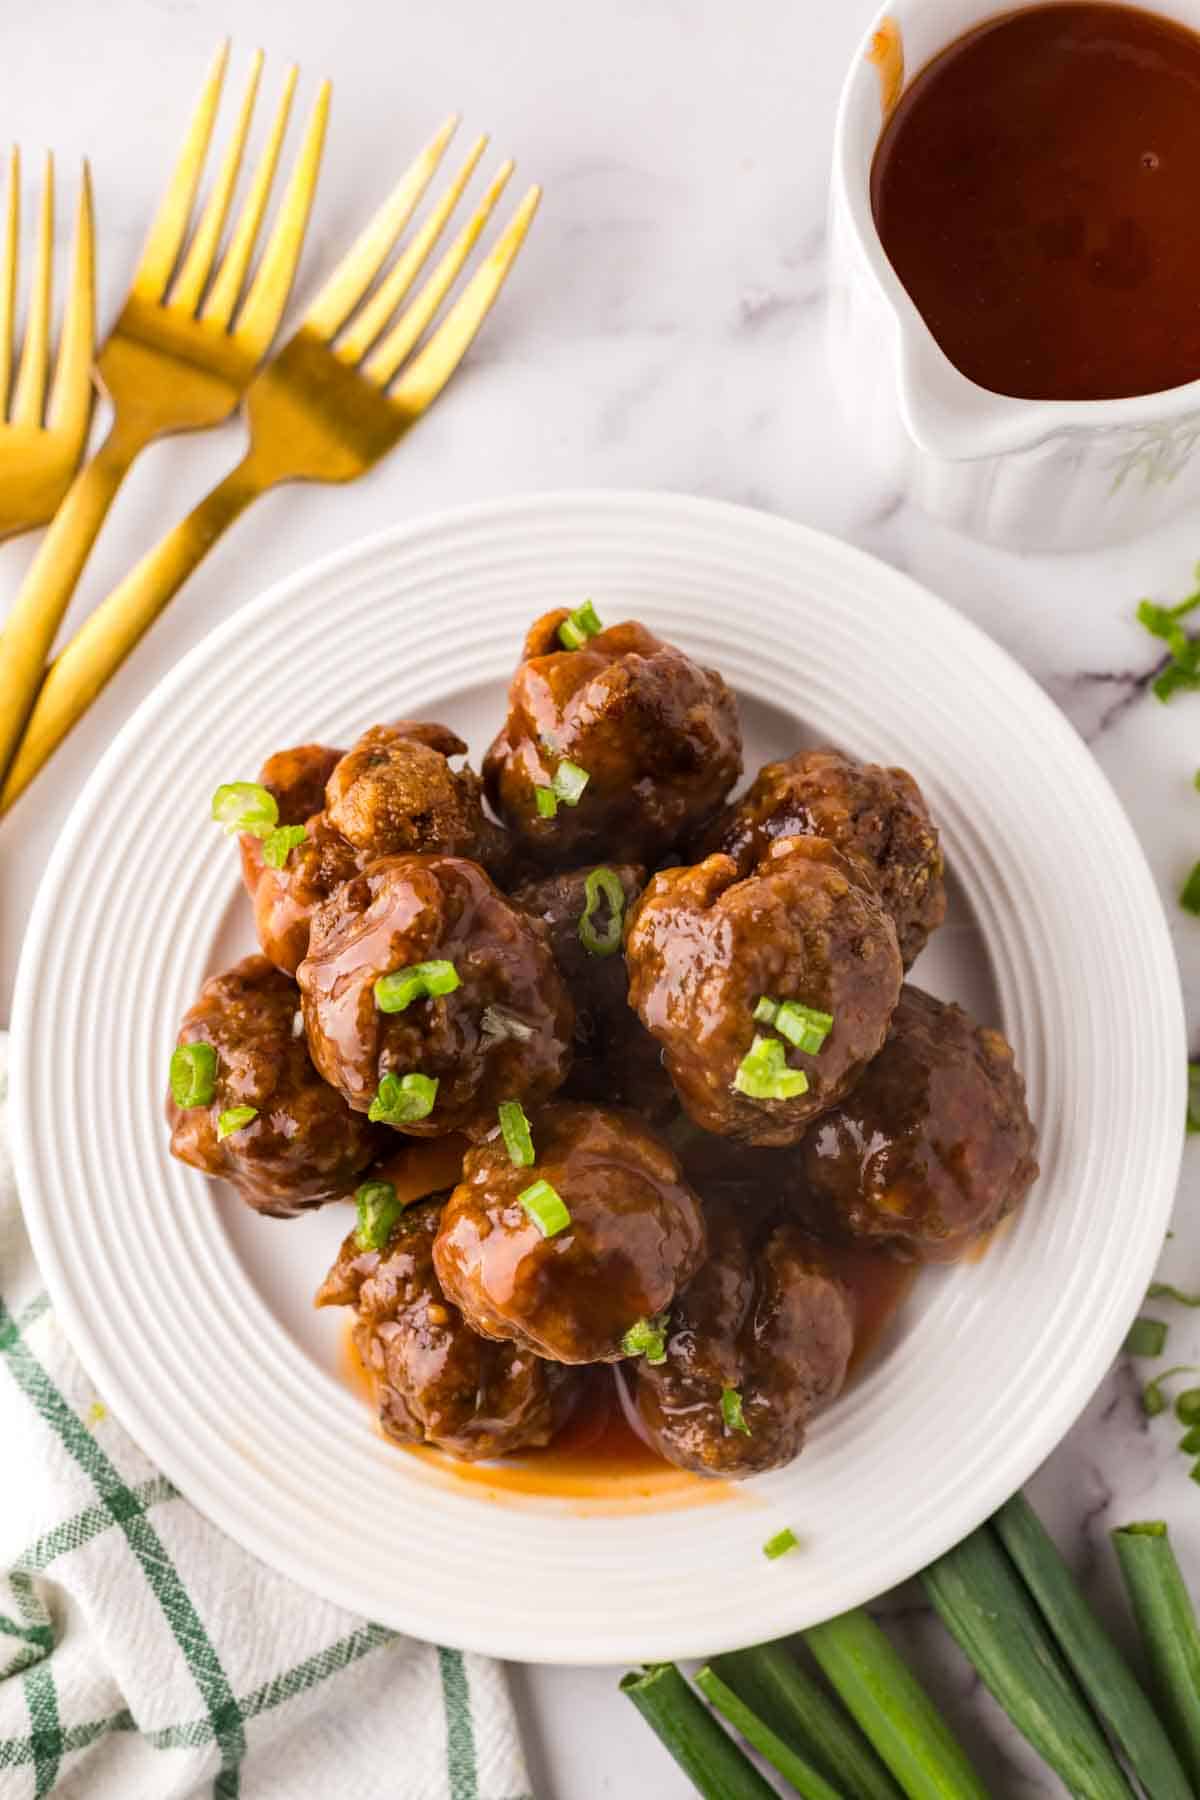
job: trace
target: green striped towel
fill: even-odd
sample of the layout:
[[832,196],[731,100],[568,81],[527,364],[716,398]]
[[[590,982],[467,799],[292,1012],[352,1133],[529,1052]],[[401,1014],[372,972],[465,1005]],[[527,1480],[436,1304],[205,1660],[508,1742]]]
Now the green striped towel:
[[52,1794],[90,1800],[383,1800],[529,1800],[527,1776],[499,1664],[420,1643],[316,1599],[263,1566],[204,1519],[145,1458],[108,1411],[66,1343],[39,1280],[19,1213],[3,1121],[7,1045],[0,1036],[0,1798],[14,1800]]

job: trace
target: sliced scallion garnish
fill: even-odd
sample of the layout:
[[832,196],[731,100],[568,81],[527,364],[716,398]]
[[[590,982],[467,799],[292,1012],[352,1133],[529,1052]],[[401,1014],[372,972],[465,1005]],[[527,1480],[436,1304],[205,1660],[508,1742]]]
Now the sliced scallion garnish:
[[1179,1450],[1185,1454],[1194,1455],[1200,1454],[1200,1424],[1191,1427],[1179,1441]]
[[369,1109],[368,1118],[371,1122],[379,1122],[400,1126],[423,1119],[431,1112],[435,1102],[439,1083],[438,1078],[414,1072],[401,1077],[391,1073],[384,1075]]
[[388,973],[378,978],[374,986],[374,995],[377,1008],[387,1014],[401,1013],[416,1000],[445,995],[460,987],[461,983],[453,961],[435,960],[410,965]]
[[1161,1355],[1167,1341],[1168,1327],[1164,1321],[1145,1316],[1135,1319],[1128,1332],[1123,1345],[1123,1352],[1131,1356],[1150,1358]]
[[1144,1386],[1141,1397],[1142,1409],[1148,1417],[1155,1417],[1166,1409],[1168,1402],[1164,1390],[1164,1385],[1168,1380],[1181,1373],[1200,1373],[1196,1367],[1188,1365],[1176,1365],[1162,1372]]
[[670,1316],[664,1312],[657,1315],[638,1320],[626,1331],[621,1340],[621,1348],[624,1354],[631,1357],[643,1356],[650,1365],[660,1365],[666,1361],[666,1342]]
[[532,1166],[535,1161],[535,1153],[528,1119],[519,1101],[511,1100],[499,1103],[498,1114],[503,1141],[511,1163],[516,1166]]
[[1200,1388],[1193,1387],[1182,1391],[1176,1398],[1174,1410],[1178,1421],[1186,1427],[1190,1427],[1200,1424]]
[[558,807],[558,799],[553,786],[536,785],[534,789],[535,800],[537,811],[540,817],[548,819],[556,817]]
[[727,1387],[722,1388],[720,1404],[724,1426],[728,1432],[737,1432],[746,1436],[752,1435],[750,1427],[745,1418],[741,1393],[738,1387]]
[[1189,1307],[1200,1307],[1200,1294],[1188,1293],[1169,1283],[1153,1282],[1147,1290],[1147,1299],[1165,1298]]
[[571,1215],[564,1201],[550,1182],[544,1179],[539,1179],[521,1192],[517,1199],[542,1236],[548,1238],[557,1235],[571,1224]]
[[265,839],[278,823],[278,805],[273,795],[260,784],[249,782],[234,782],[219,786],[213,795],[211,806],[212,818],[224,827],[227,834],[246,832]]
[[242,1130],[258,1117],[258,1108],[247,1104],[243,1104],[225,1110],[219,1115],[217,1123],[217,1136],[219,1141]]
[[751,1016],[758,1022],[771,1025],[794,1046],[807,1054],[817,1054],[821,1049],[833,1025],[833,1016],[792,1000],[778,1001],[764,994],[758,1001]]
[[558,628],[558,638],[564,649],[573,651],[581,648],[588,639],[599,634],[604,628],[595,610],[593,603],[590,598],[573,610]]
[[557,765],[552,780],[552,790],[558,802],[572,808],[578,805],[589,780],[589,773],[577,764],[568,759],[564,759]]
[[790,1528],[784,1528],[768,1539],[762,1546],[763,1553],[769,1560],[773,1560],[798,1547],[799,1541],[794,1531]]
[[356,1244],[365,1251],[383,1249],[397,1220],[404,1209],[404,1202],[398,1199],[394,1184],[385,1180],[371,1180],[359,1185],[354,1196],[358,1220],[355,1236]]
[[292,850],[305,840],[307,834],[305,825],[286,825],[276,827],[267,834],[263,842],[263,857],[268,866],[277,869],[283,868]]
[[[585,880],[585,907],[579,921],[578,935],[587,953],[600,957],[610,956],[619,950],[622,940],[625,899],[624,889],[614,870],[608,867],[601,867],[591,870]],[[608,910],[608,920],[601,930],[596,929],[592,919],[606,901]]]
[[809,1088],[808,1078],[803,1071],[791,1069],[787,1064],[784,1046],[778,1040],[756,1034],[750,1049],[739,1064],[733,1083],[734,1089],[750,1098],[762,1100],[776,1099],[784,1100],[803,1095]]
[[215,1092],[215,1081],[218,1059],[214,1047],[207,1042],[197,1041],[178,1046],[171,1055],[169,1070],[169,1085],[174,1102],[183,1110],[212,1103]]

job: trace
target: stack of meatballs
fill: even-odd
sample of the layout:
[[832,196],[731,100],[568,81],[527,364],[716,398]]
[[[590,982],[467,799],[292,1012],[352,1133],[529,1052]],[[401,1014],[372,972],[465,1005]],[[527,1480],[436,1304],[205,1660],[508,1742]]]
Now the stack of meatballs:
[[270,756],[257,779],[218,789],[213,814],[236,833],[262,952],[207,980],[179,1030],[168,1104],[172,1151],[274,1218],[352,1198],[358,1213],[316,1302],[353,1308],[355,1339],[390,1437],[480,1459],[549,1443],[601,1366],[609,1364],[639,1430],[665,1460],[734,1479],[784,1465],[800,1452],[810,1420],[842,1387],[855,1339],[854,1296],[836,1273],[846,1244],[912,1262],[952,1260],[1019,1203],[1037,1174],[1023,1084],[1005,1039],[904,978],[946,909],[939,838],[913,777],[824,748],[767,765],[731,804],[743,766],[737,705],[725,680],[634,621],[603,628],[590,603],[536,621],[511,684],[507,717],[478,774],[461,761],[467,746],[444,725],[404,721],[370,728],[349,751],[310,744]]

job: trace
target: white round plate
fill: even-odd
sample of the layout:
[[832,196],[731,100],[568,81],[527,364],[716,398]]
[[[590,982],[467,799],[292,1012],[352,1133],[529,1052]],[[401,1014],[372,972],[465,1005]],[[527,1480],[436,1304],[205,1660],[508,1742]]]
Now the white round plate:
[[[1103,1375],[1146,1288],[1168,1219],[1180,1161],[1186,1057],[1177,975],[1157,894],[1130,827],[1088,752],[1036,684],[976,629],[902,575],[837,541],[754,511],[669,495],[600,493],[526,499],[450,513],[370,540],[277,587],[215,631],[155,691],[113,743],[80,799],[42,885],[19,972],[13,1104],[18,1174],[36,1250],[62,1322],[114,1413],[193,1502],[259,1557],[333,1600],[419,1636],[516,1659],[587,1663],[711,1653],[801,1629],[901,1581],[964,1535],[1029,1476],[1070,1425]],[[726,674],[743,700],[748,765],[819,739],[915,772],[941,827],[953,881],[950,919],[918,966],[918,980],[1000,1023],[1014,1042],[1040,1132],[1041,1178],[1021,1213],[981,1261],[923,1277],[860,1380],[816,1426],[800,1460],[721,1504],[610,1512],[561,1499],[497,1498],[388,1445],[337,1371],[343,1321],[310,1301],[348,1221],[341,1206],[289,1223],[261,1219],[169,1157],[161,1104],[176,1024],[204,976],[252,944],[234,851],[207,818],[217,783],[251,776],[269,751],[296,741],[348,742],[366,724],[400,715],[444,719],[468,736],[476,760],[502,716],[504,685],[528,621],[547,608],[590,595],[608,620],[634,616]],[[786,1523],[802,1549],[769,1563],[760,1545]]]

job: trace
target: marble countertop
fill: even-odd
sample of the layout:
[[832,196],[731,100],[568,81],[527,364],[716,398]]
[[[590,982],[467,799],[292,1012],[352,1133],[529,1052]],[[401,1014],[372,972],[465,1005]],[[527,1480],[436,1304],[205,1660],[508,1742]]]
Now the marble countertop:
[[[41,0],[36,21],[4,31],[6,131],[31,154],[52,141],[65,177],[83,151],[93,156],[100,222],[102,317],[118,302],[180,124],[217,37],[236,18],[239,53],[264,44],[274,75],[288,57],[336,82],[331,136],[301,292],[322,272],[434,124],[454,106],[547,187],[546,203],[512,288],[463,376],[399,453],[355,487],[277,493],[257,508],[203,568],[4,826],[0,842],[0,1020],[6,1016],[23,926],[45,858],[84,777],[112,734],[164,671],[213,624],[275,580],[362,533],[460,501],[572,485],[664,487],[749,503],[833,532],[902,567],[970,615],[1028,667],[1086,738],[1131,815],[1166,900],[1191,1011],[1200,1003],[1200,926],[1172,898],[1200,851],[1198,698],[1184,696],[1165,709],[1147,692],[1157,649],[1131,618],[1138,596],[1182,597],[1200,551],[1200,522],[1190,520],[1100,556],[1024,557],[982,547],[929,522],[875,476],[838,424],[822,348],[825,183],[837,87],[874,0],[785,6],[777,0],[614,0],[599,11],[536,0],[399,10],[378,0],[245,0],[234,10],[203,0],[112,0],[103,10]],[[1117,1368],[1036,1481],[1035,1497],[1107,1611],[1117,1599],[1105,1530],[1132,1517],[1167,1516],[1191,1569],[1200,1569],[1200,1504],[1167,1422],[1142,1419],[1133,1370]],[[615,1690],[616,1671],[514,1670],[538,1800],[596,1800],[629,1792],[681,1800],[690,1790]],[[72,610],[73,623],[236,457],[240,433],[235,427],[150,452],[124,491]],[[1058,1792],[1025,1755],[910,1592],[886,1600],[922,1668],[945,1665],[939,1684],[1004,1797]],[[1200,1232],[1191,1223],[1200,1149],[1188,1151],[1180,1206],[1163,1267],[1192,1287],[1200,1277]],[[2,549],[0,595],[12,598],[34,543],[25,539]],[[1172,1318],[1173,1361],[1200,1355],[1200,1315]]]

